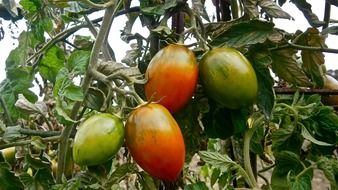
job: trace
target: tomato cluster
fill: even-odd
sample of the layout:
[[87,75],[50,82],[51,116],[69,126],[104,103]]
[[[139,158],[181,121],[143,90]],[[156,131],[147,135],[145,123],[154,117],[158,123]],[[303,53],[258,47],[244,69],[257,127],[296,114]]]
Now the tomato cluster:
[[172,44],[162,49],[154,56],[149,65],[146,72],[147,83],[145,85],[145,93],[150,102],[140,105],[130,113],[124,128],[122,121],[118,117],[108,114],[99,114],[91,117],[82,123],[74,139],[73,151],[74,161],[80,165],[94,165],[104,163],[113,157],[122,145],[124,140],[131,155],[139,166],[151,175],[165,181],[175,181],[180,174],[183,168],[185,160],[185,143],[180,128],[171,114],[180,110],[192,99],[198,80],[199,75],[205,92],[208,96],[216,101],[220,106],[235,109],[252,104],[256,98],[257,90],[257,81],[255,73],[249,61],[237,50],[230,48],[215,48],[204,55],[199,66],[192,51],[182,45]]

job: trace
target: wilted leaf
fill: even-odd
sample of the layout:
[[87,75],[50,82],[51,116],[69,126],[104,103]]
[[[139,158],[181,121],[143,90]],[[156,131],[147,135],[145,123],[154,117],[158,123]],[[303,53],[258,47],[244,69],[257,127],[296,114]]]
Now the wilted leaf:
[[136,165],[131,163],[126,163],[117,167],[112,173],[109,178],[109,184],[116,184],[120,182],[122,180],[128,176],[128,174],[136,173],[138,170]]
[[64,65],[65,60],[64,53],[62,49],[56,46],[55,46],[51,48],[44,54],[44,55],[39,65],[39,70],[40,74],[43,78],[48,80],[52,82],[53,83],[55,83],[56,79],[56,77],[59,71]]
[[87,107],[98,111],[101,111],[101,107],[103,106],[106,99],[106,97],[104,93],[100,90],[95,88],[89,88],[85,97],[85,98],[84,102]]
[[[302,50],[301,54],[302,56],[303,66],[302,64],[303,68],[304,71],[311,80],[319,87],[323,87],[324,83],[324,72],[322,66],[323,65],[325,61],[323,52],[319,51]],[[314,28],[309,28],[306,32],[302,34],[297,43],[298,44],[306,46],[315,47],[325,47],[324,37],[320,35],[318,30]]]
[[214,46],[218,47],[227,46],[238,48],[246,45],[250,45],[258,43],[262,43],[266,41],[270,34],[272,34],[274,25],[272,22],[268,22],[257,20],[250,20],[252,21],[242,22],[232,25],[229,29],[220,34],[213,39],[212,40],[211,45]]
[[338,35],[338,26],[333,26],[326,28],[321,31],[321,34],[324,35],[329,34]]
[[292,19],[292,17],[286,12],[281,9],[274,1],[270,0],[260,0],[259,2],[258,0],[258,5],[263,9],[261,10],[265,12],[271,17],[277,18]]
[[37,136],[32,136],[31,139],[31,144],[38,149],[43,150],[47,147],[46,146],[43,142],[41,137]]
[[291,0],[291,2],[295,4],[300,11],[302,11],[303,14],[307,20],[309,24],[313,27],[318,27],[322,26],[326,24],[325,22],[319,20],[317,16],[313,13],[311,8],[312,8],[311,4],[310,4],[305,0]]
[[273,51],[272,54],[272,69],[277,76],[286,81],[294,85],[299,86],[310,86],[312,85],[300,66],[296,59],[296,52],[292,49],[281,49],[283,50]]
[[47,114],[47,107],[45,103],[43,102],[36,103],[34,104],[30,102],[21,94],[18,95],[18,100],[16,101],[15,106],[20,110],[27,114]]
[[245,0],[244,2],[243,0],[244,9],[245,7],[246,12],[250,18],[258,18],[259,15],[257,3],[258,0]]
[[192,0],[192,8],[195,12],[196,13],[207,21],[210,22],[210,20],[204,4],[205,2],[205,0]]
[[22,137],[22,134],[20,132],[21,127],[19,126],[9,126],[7,127],[6,127],[3,137],[2,137],[5,142],[12,142]]
[[137,57],[138,59],[141,55],[141,51],[139,50],[141,50],[137,43],[133,44],[132,44],[129,46],[133,49],[129,50],[128,49],[125,56],[121,61],[121,62],[127,64],[129,66],[134,67],[138,64],[136,64]]

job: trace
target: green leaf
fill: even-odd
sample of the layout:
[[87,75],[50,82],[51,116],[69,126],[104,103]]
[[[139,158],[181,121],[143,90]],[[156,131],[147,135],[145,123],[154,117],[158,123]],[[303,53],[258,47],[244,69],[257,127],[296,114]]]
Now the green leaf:
[[184,190],[207,190],[209,189],[207,185],[206,186],[205,182],[200,181],[198,182],[193,184],[189,184],[184,186]]
[[54,184],[53,177],[51,173],[50,169],[44,168],[46,169],[38,169],[34,175],[32,176],[26,173],[23,173],[19,176],[21,181],[24,183],[25,189],[32,190],[49,189],[52,184]]
[[136,173],[138,170],[136,165],[131,163],[125,163],[119,166],[113,171],[109,177],[109,184],[116,184],[120,182],[121,180],[125,179],[128,175],[129,174]]
[[66,111],[64,109],[62,105],[62,103],[60,99],[57,99],[56,102],[56,104],[55,108],[54,113],[57,119],[60,123],[65,125],[68,126],[74,123],[76,123],[76,121],[70,118]]
[[97,111],[101,111],[102,105],[103,107],[105,100],[106,102],[106,97],[104,93],[99,89],[95,88],[89,88],[85,97],[84,104],[89,108]]
[[268,67],[272,64],[272,60],[265,48],[257,46],[256,48],[250,50],[252,51],[252,52],[249,58],[256,73],[257,78],[258,82],[258,86],[257,105],[260,110],[262,110],[266,118],[268,119],[271,117],[273,106],[274,108],[275,100],[275,94],[273,89],[274,83],[274,81],[270,73],[270,68]]
[[10,170],[10,166],[6,163],[0,163],[0,181],[1,187],[0,185],[0,190],[22,190],[24,189],[23,185],[19,179],[19,178],[15,176],[14,172],[11,172]]
[[338,160],[334,158],[329,158],[321,156],[318,160],[317,163],[318,168],[322,170],[324,173],[326,178],[329,180],[331,187],[332,190],[338,188],[338,167]]
[[183,109],[178,112],[175,113],[174,116],[175,119],[179,125],[183,135],[186,148],[186,160],[189,161],[197,151],[201,149],[201,145],[202,143],[207,141],[207,139],[203,134],[201,126],[199,125],[198,118],[200,113],[198,108],[199,104],[200,103],[196,100],[191,100]]
[[231,168],[238,165],[237,163],[231,160],[231,158],[226,155],[223,155],[217,152],[205,151],[199,151],[199,156],[200,156],[202,160],[216,168]]
[[89,51],[91,50],[94,43],[91,37],[90,36],[86,36],[76,35],[75,36],[74,42],[73,42],[75,46],[83,50],[80,51]]
[[276,161],[275,162],[275,167],[272,174],[271,181],[272,189],[275,190],[282,190],[289,189],[289,186],[287,182],[287,177],[290,172],[294,173],[296,175],[300,173],[304,169],[298,154],[288,151],[281,151],[279,152],[274,153]]
[[84,95],[82,91],[82,88],[73,84],[71,84],[69,85],[62,90],[64,90],[62,95],[66,97],[71,100],[76,101],[82,101],[84,99]]
[[65,67],[64,67],[60,69],[56,77],[55,82],[53,88],[53,95],[55,96],[59,96],[59,94],[62,94],[64,88],[69,85],[73,83],[72,82],[69,76],[70,74],[67,68]]
[[273,33],[273,29],[274,25],[272,22],[268,22],[257,20],[250,20],[252,21],[241,22],[237,24],[232,25],[229,29],[221,33],[213,39],[212,40],[211,44],[212,46],[217,47],[228,46],[237,48],[249,45],[265,42],[269,36]]
[[140,2],[140,7],[142,12],[146,14],[153,15],[164,15],[165,11],[171,8],[173,8],[177,6],[177,0],[167,0],[163,3],[160,1],[159,1],[144,0]]
[[25,161],[27,165],[28,163],[28,166],[33,168],[37,170],[42,169],[50,168],[50,165],[48,161],[44,161],[40,159],[34,158],[29,154],[26,154],[25,157]]
[[274,1],[270,0],[260,0],[259,2],[258,0],[258,4],[262,9],[262,11],[266,13],[271,17],[277,18],[292,19],[292,17],[286,12],[281,9]]
[[36,0],[20,0],[20,4],[23,8],[24,9],[27,11],[31,13],[35,13],[36,12],[40,9],[41,4]]
[[310,141],[315,144],[322,146],[333,146],[333,144],[331,144],[321,141],[315,139],[306,128],[306,127],[303,126],[302,128],[302,132],[301,133],[304,138]]
[[280,128],[272,133],[272,149],[274,153],[277,153],[281,151],[286,150],[291,151],[298,154],[300,151],[302,145],[303,139],[301,135],[301,132],[296,129],[297,128],[290,124],[286,124],[281,128]]
[[89,60],[90,56],[90,51],[78,50],[75,51],[74,50],[68,59],[67,67],[69,71],[73,72],[77,74],[85,74]]
[[158,189],[155,184],[155,183],[152,177],[147,174],[146,172],[142,171],[143,172],[139,172],[137,176],[138,176],[138,181],[140,184],[142,188],[142,190],[156,190]]
[[291,187],[289,188],[292,190],[311,190],[312,188],[311,179],[312,181],[312,173],[313,171],[311,170],[300,176],[295,177],[291,177],[291,181],[289,182]]
[[265,135],[264,126],[262,125],[258,125],[260,126],[255,126],[254,130],[253,135],[250,142],[250,150],[256,154],[261,155],[265,154],[264,153],[264,144],[262,143],[264,140]]
[[55,83],[56,79],[56,77],[61,68],[64,67],[65,58],[64,53],[62,49],[56,46],[50,48],[44,55],[39,65],[39,70],[40,74],[44,79],[48,80],[53,83]]
[[41,137],[37,136],[32,136],[31,139],[31,144],[38,149],[43,150],[47,148],[47,147],[43,142]]
[[273,61],[271,66],[274,73],[280,78],[291,84],[298,86],[312,86],[312,85],[308,78],[303,71],[300,66],[296,59],[296,52],[292,49],[282,49],[284,50],[273,51],[272,54],[272,59]]
[[211,187],[216,183],[221,173],[221,170],[218,168],[214,168],[211,175],[210,179],[210,183]]
[[259,15],[257,3],[258,0],[245,0],[247,1],[243,1],[243,4],[244,8],[250,19],[254,19],[259,17]]

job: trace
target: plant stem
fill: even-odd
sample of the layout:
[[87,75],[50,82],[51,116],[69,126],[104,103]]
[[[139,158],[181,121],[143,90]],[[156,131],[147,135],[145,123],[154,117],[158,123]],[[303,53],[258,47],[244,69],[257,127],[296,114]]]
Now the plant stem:
[[10,114],[5,101],[3,97],[4,96],[0,96],[0,101],[2,108],[3,106],[4,112],[8,120],[8,122],[10,125],[14,125],[12,118],[11,119]]
[[319,47],[306,46],[300,45],[293,43],[288,42],[290,43],[281,46],[270,48],[268,49],[271,51],[273,51],[283,49],[292,48],[300,50],[303,50],[318,51],[330,53],[338,53],[338,49],[327,48]]
[[258,188],[258,185],[256,179],[255,179],[253,171],[251,166],[250,153],[250,143],[254,130],[254,128],[250,128],[246,130],[244,136],[243,156],[244,162],[244,168],[249,177],[252,186],[249,187],[253,188]]
[[[16,146],[21,146],[29,144],[33,141],[29,140],[24,140],[22,141],[21,141],[10,143],[0,145],[0,150],[3,149]],[[58,141],[60,140],[60,136],[54,136],[50,137],[42,138],[41,140],[44,142]]]
[[36,136],[45,137],[59,136],[62,133],[59,131],[42,131],[27,129],[22,128],[20,129],[19,130],[19,131],[21,134],[28,135]]
[[[83,80],[82,87],[83,93],[86,94],[91,83],[92,79],[92,72],[97,69],[97,63],[99,55],[100,50],[104,41],[105,37],[108,33],[110,24],[113,18],[113,16],[116,10],[114,6],[118,4],[114,0],[114,5],[107,8],[104,15],[102,23],[92,50],[86,75]],[[70,126],[66,126],[62,132],[61,136],[61,140],[59,146],[58,159],[59,157],[56,179],[56,183],[61,183],[62,176],[64,172],[66,163],[67,154],[69,147],[68,140],[72,131],[76,124]],[[81,108],[82,102],[76,102],[73,107],[70,117],[73,119],[76,119],[79,109]]]

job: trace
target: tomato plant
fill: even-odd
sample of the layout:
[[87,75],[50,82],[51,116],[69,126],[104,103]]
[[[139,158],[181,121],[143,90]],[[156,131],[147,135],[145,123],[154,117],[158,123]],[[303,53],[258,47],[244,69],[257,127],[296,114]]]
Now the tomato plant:
[[171,112],[175,112],[179,110],[188,103],[192,96],[196,87],[198,75],[198,66],[196,62],[196,59],[192,51],[182,45],[175,44],[171,44],[160,50],[152,59],[149,64],[145,74],[147,81],[145,85],[145,94],[147,98],[153,101],[159,101],[159,103],[163,105]]
[[82,166],[89,166],[101,164],[107,161],[113,157],[118,151],[121,147],[124,141],[124,127],[122,121],[116,116],[107,113],[105,114],[98,114],[90,117],[80,124],[79,129],[76,134],[74,139],[73,148],[73,154],[74,162]]
[[200,70],[201,80],[204,88],[207,94],[221,105],[233,109],[238,109],[238,108],[252,104],[255,100],[257,96],[257,90],[258,86],[255,72],[250,63],[240,52],[232,48],[215,48],[206,53],[203,57],[200,64]]
[[[0,5],[0,46],[11,38],[15,47],[1,65],[5,66],[0,87],[0,189],[8,190],[35,189],[103,189],[174,190],[241,189],[284,190],[337,189],[338,163],[337,149],[338,139],[337,102],[327,101],[336,99],[338,92],[335,76],[337,72],[328,70],[330,58],[338,55],[338,50],[331,42],[337,34],[337,15],[331,14],[338,5],[336,1],[274,0],[220,0],[216,1],[148,0],[137,1],[123,0],[87,0],[75,1],[1,0]],[[319,18],[311,8],[320,4],[325,11],[324,18]],[[304,16],[309,28],[290,28]],[[295,5],[300,11],[287,13],[282,5]],[[280,18],[289,24],[285,28],[279,24]],[[7,45],[1,49],[1,55],[6,55]]]
[[151,104],[142,105],[132,112],[128,118],[126,125],[126,144],[132,156],[139,165],[147,172],[151,175],[166,181],[175,181],[181,172],[185,161],[185,145],[181,131],[177,123],[166,108],[159,104],[149,103]]

